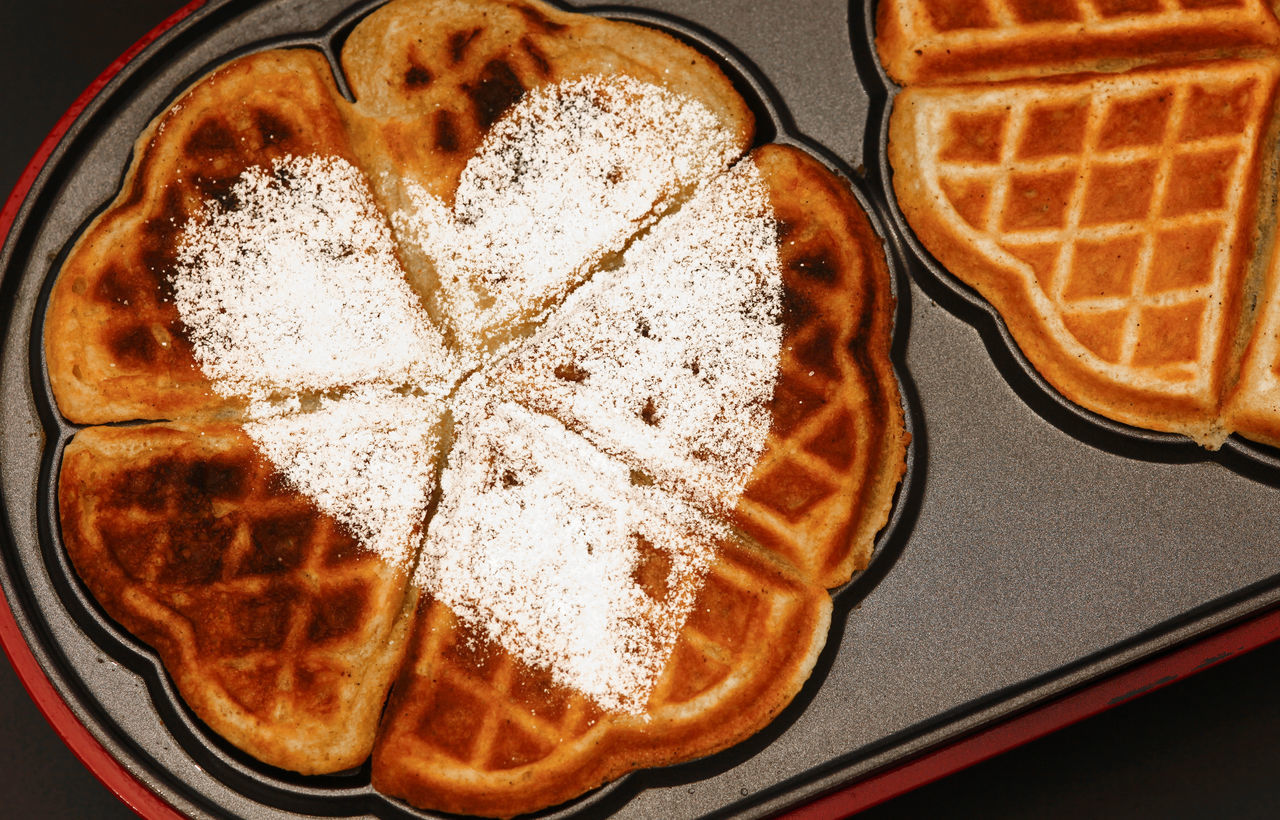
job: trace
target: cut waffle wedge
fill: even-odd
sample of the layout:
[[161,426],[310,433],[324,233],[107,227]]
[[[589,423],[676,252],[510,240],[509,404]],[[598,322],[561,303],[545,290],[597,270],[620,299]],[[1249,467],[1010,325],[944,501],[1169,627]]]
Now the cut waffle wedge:
[[411,650],[394,690],[374,754],[374,784],[379,791],[455,813],[510,816],[559,803],[631,770],[685,761],[734,744],[768,723],[799,690],[822,648],[830,617],[830,599],[825,589],[761,552],[733,542],[722,543],[643,717],[603,712],[589,700],[554,683],[546,673],[519,663],[502,649],[465,630],[446,606],[424,597],[418,608]]
[[[624,247],[626,241],[702,177],[723,169],[750,146],[755,120],[729,80],[711,60],[665,33],[632,24],[565,12],[540,2],[408,0],[387,5],[360,22],[344,46],[341,60],[363,116],[353,126],[353,140],[387,213],[420,211],[425,199],[437,204],[451,226],[475,222],[468,230],[430,233],[400,223],[406,265],[428,299],[428,307],[465,355],[492,354],[584,280],[593,266]],[[466,168],[488,155],[481,172],[492,180],[495,148],[494,128],[511,106],[530,105],[540,90],[597,75],[627,77],[682,97],[684,106],[653,111],[650,121],[611,122],[610,112],[642,110],[628,93],[605,92],[592,101],[600,116],[573,138],[582,143],[596,131],[619,127],[633,131],[627,150],[593,158],[597,167],[569,164],[572,174],[552,201],[530,201],[519,197],[524,158],[513,155],[501,186],[515,193],[503,207],[522,215],[486,234],[483,209],[470,206],[476,192],[495,205],[493,193]],[[520,252],[546,243],[556,250],[539,282],[526,282],[509,270],[505,256],[464,259],[462,267],[442,265],[450,249],[463,245],[483,247],[508,238],[516,224],[522,227],[512,242]],[[648,157],[682,142],[694,142],[711,128],[722,132],[724,137],[651,185],[638,178]],[[604,198],[612,202],[610,220],[602,212],[594,229],[579,236],[558,231],[579,205]]]
[[286,487],[239,426],[163,424],[82,430],[64,451],[59,494],[63,541],[76,570],[103,609],[131,633],[155,649],[187,705],[216,733],[269,764],[306,773],[334,772],[359,765],[368,756],[388,688],[402,658],[416,593],[405,568],[394,568],[366,550],[310,500]]
[[899,205],[926,249],[944,266],[996,306],[1022,351],[1041,374],[1068,399],[1101,414],[1139,427],[1183,433],[1214,446],[1226,436],[1219,416],[1221,397],[1235,370],[1248,267],[1254,248],[1254,220],[1262,147],[1274,103],[1277,63],[1271,59],[1150,68],[1117,75],[1092,75],[988,85],[907,88],[897,99],[891,119],[889,153]]
[[887,72],[900,84],[993,80],[1087,70],[1115,70],[1161,60],[1177,60],[1194,56],[1219,57],[1246,49],[1273,49],[1280,41],[1280,27],[1267,0],[979,0],[881,0],[877,10],[876,45]]

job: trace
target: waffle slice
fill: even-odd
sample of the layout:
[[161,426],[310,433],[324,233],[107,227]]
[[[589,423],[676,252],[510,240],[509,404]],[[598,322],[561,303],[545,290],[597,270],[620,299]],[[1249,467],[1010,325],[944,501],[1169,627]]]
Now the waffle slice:
[[900,84],[1008,79],[1083,70],[1115,70],[1160,60],[1232,56],[1246,50],[1264,50],[1280,44],[1280,27],[1267,0],[1003,0],[881,0],[877,11],[876,46],[887,72]]
[[389,226],[376,208],[364,177],[356,167],[336,157],[314,155],[273,161],[269,168],[253,168],[236,179],[228,192],[232,204],[208,203],[181,234],[175,267],[168,283],[194,357],[220,395],[249,397],[253,415],[265,404],[292,398],[371,389],[418,388],[432,399],[446,395],[460,376],[458,363],[424,312],[399,263]]
[[286,156],[319,154],[352,159],[337,92],[327,63],[319,53],[301,50],[277,50],[249,56],[222,66],[187,91],[138,138],[131,167],[118,196],[79,238],[63,267],[51,294],[44,327],[49,377],[62,414],[78,423],[171,418],[228,409],[236,404],[214,393],[196,361],[173,300],[170,281],[178,255],[175,247],[188,220],[203,209],[207,199],[226,200],[231,187],[246,169],[265,166]]
[[[897,385],[888,364],[892,300],[877,238],[848,187],[813,159],[793,148],[766,145],[733,171],[707,183],[683,208],[631,246],[620,270],[600,274],[571,298],[547,325],[511,356],[495,376],[518,402],[555,416],[602,449],[630,463],[645,476],[735,520],[750,535],[826,586],[837,586],[866,563],[902,472],[905,443]],[[760,219],[779,235],[776,247],[745,249],[735,231],[749,237]],[[758,299],[765,281],[781,286],[781,302]],[[691,301],[721,290],[729,295],[711,309]],[[752,192],[760,187],[759,200],[773,205],[769,214],[754,211]],[[757,323],[781,333],[765,342]],[[736,251],[723,255],[711,237]],[[720,357],[738,364],[727,370]]]
[[406,648],[405,636],[416,597],[406,569],[391,566],[361,548],[340,524],[298,493],[286,488],[241,429],[227,424],[165,424],[83,430],[66,447],[58,489],[64,543],[79,575],[102,608],[133,635],[155,648],[187,705],[217,734],[266,763],[310,774],[340,771],[358,765],[368,756],[385,696]]
[[[1250,292],[1246,298],[1256,303],[1257,307],[1237,379],[1231,386],[1224,403],[1223,422],[1226,430],[1280,448],[1280,245],[1273,245],[1267,268],[1256,293]],[[1270,228],[1274,232],[1274,220]]]
[[[478,357],[495,351],[584,280],[590,272],[699,179],[728,165],[751,141],[753,117],[728,80],[708,58],[661,32],[625,23],[566,13],[540,2],[405,0],[390,4],[361,21],[344,46],[341,59],[359,104],[352,135],[387,214],[398,214],[405,259],[436,320],[453,331],[458,348]],[[541,180],[552,175],[561,183],[549,189]]]
[[656,486],[636,482],[626,465],[602,453],[551,418],[534,414],[503,399],[467,396],[455,410],[454,446],[441,482],[442,500],[429,529],[415,581],[464,621],[528,665],[547,669],[554,680],[588,696],[606,710],[639,713],[665,664],[714,551],[715,540],[728,530]]
[[601,273],[574,294],[493,379],[533,409],[558,416],[604,450],[629,462],[666,487],[675,486],[711,509],[732,508],[768,434],[770,420],[766,405],[773,392],[781,343],[780,307],[781,277],[766,183],[754,163],[747,161],[704,184],[678,211],[630,246],[619,269]]
[[287,412],[246,421],[243,429],[285,482],[315,501],[316,506],[356,536],[363,548],[406,570],[414,565],[421,530],[435,489],[445,410],[443,401],[430,395],[401,394],[381,386],[368,386],[334,398],[320,397],[307,412]]
[[419,806],[464,814],[507,817],[560,803],[634,769],[672,764],[709,754],[744,740],[770,722],[803,686],[824,643],[830,619],[830,600],[825,590],[777,559],[737,541],[722,542],[643,715],[604,711],[584,696],[556,683],[546,671],[528,666],[460,622],[449,607],[424,595],[417,610],[410,653],[397,679],[373,754],[374,788]]
[[1042,82],[909,89],[898,97],[891,119],[889,153],[899,205],[922,244],[952,273],[995,305],[1027,359],[1067,399],[1103,415],[1139,427],[1184,433],[1213,447],[1226,435],[1219,420],[1220,397],[1234,370],[1246,270],[1252,252],[1260,150],[1274,102],[1277,64],[1269,60],[1205,63]]

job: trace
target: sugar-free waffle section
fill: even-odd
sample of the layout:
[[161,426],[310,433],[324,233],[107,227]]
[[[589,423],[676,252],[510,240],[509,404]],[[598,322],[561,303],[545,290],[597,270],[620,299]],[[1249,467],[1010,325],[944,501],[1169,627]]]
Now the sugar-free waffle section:
[[[1193,65],[1051,83],[940,87],[905,91],[896,98],[889,150],[900,205],[924,242],[997,305],[1031,362],[1061,391],[1086,407],[1138,426],[1178,431],[1215,446],[1225,437],[1219,420],[1220,397],[1233,367],[1252,241],[1259,155],[1274,94],[1276,65],[1261,62]],[[947,134],[931,144],[923,134]]]
[[[933,194],[912,195],[916,210],[929,198],[952,215],[943,220],[966,227],[966,220],[1040,220],[1015,251],[958,247],[950,257],[957,269],[982,273],[965,279],[944,268],[924,246],[919,229],[940,242],[933,216],[925,229],[904,219],[889,159],[891,114],[901,93],[889,77],[897,47],[873,22],[891,6],[921,20],[922,4],[883,3],[868,11],[866,28],[855,32],[855,56],[861,55],[874,100],[883,99],[878,133],[868,132],[867,148],[890,205],[890,215],[921,263],[922,284],[978,329],[1008,382],[1038,414],[1076,437],[1113,452],[1147,460],[1184,462],[1209,458],[1245,475],[1275,483],[1280,465],[1265,373],[1266,332],[1255,309],[1271,286],[1275,124],[1273,47],[1244,46],[1167,53],[1151,40],[1136,41],[1137,62],[1111,61],[1082,44],[1075,67],[1103,73],[1063,76],[1047,51],[1014,71],[1005,93],[1013,102],[1015,88],[1038,100],[1031,119],[953,110],[954,119],[935,125],[964,135],[972,144],[946,162],[956,173]],[[1080,44],[1117,21],[1111,13],[1082,7],[1060,19],[1031,19],[1013,3],[994,29],[955,22],[972,48],[992,50],[1078,18]],[[958,102],[982,88],[994,98],[1005,83],[975,84],[996,77],[989,68],[968,74],[954,66],[907,93],[937,110],[952,84]],[[1108,110],[1108,99],[1126,78],[1155,83],[1163,66],[1171,71],[1167,98],[1157,95],[1144,105],[1135,96]],[[1259,12],[1274,29],[1271,11],[1237,3],[1212,9],[1217,31],[1244,31]],[[1010,171],[1006,184],[1022,182],[1023,200],[992,202],[985,195],[1006,193],[1001,184],[988,189],[978,180],[999,168]],[[1128,9],[1138,16],[1158,11],[1167,21],[1195,29],[1203,11],[1162,3],[1159,9]],[[1006,125],[1042,135],[1023,146],[1004,140]],[[1065,227],[1076,210],[1093,205],[1092,225]],[[1084,245],[1055,247],[1055,237],[1094,234]],[[938,139],[929,151],[932,162],[961,143]],[[1099,368],[1131,372],[1125,380],[1095,378]],[[1053,100],[1056,88],[1073,83],[1080,96]],[[1175,430],[1215,449],[1206,454],[1185,438],[1154,431]],[[1159,220],[1184,220],[1188,230],[1160,229]],[[1234,70],[1242,71],[1239,86],[1217,80]],[[896,126],[903,135],[911,129],[904,111]],[[1024,305],[1001,316],[992,305]],[[1045,319],[1059,329],[1028,331]],[[1183,120],[1169,131],[1174,106]],[[988,156],[1002,144],[1008,157]],[[900,139],[898,158],[911,153]],[[986,224],[960,231],[983,233]],[[1086,149],[1082,137],[1099,140]]]

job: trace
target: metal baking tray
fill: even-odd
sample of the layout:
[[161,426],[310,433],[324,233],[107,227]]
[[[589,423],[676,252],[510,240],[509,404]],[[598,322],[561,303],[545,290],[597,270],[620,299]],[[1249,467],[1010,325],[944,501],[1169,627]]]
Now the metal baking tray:
[[[761,139],[798,142],[849,178],[883,236],[899,300],[894,352],[914,436],[908,476],[871,568],[838,593],[835,623],[813,677],[793,705],[759,735],[719,755],[670,768],[637,773],[549,813],[565,817],[609,812],[621,817],[763,816],[927,760],[929,752],[1025,719],[1028,712],[1153,658],[1164,657],[1268,613],[1280,602],[1280,547],[1272,533],[1280,463],[1274,450],[1234,440],[1214,455],[1173,436],[1142,432],[1103,420],[1062,401],[1020,357],[994,312],[920,250],[894,206],[883,149],[893,91],[873,55],[871,3],[791,2],[643,0],[580,9],[666,28],[716,57],[736,81],[760,118]],[[154,655],[100,613],[67,563],[58,538],[54,502],[58,454],[72,431],[53,409],[41,358],[40,319],[51,280],[78,231],[115,195],[137,134],[189,81],[236,54],[274,45],[309,45],[333,54],[354,22],[379,3],[344,0],[217,0],[192,4],[113,70],[53,143],[26,189],[0,214],[0,233],[12,225],[0,250],[0,493],[3,499],[0,580],[16,626],[6,639],[22,641],[14,663],[37,666],[68,741],[105,780],[145,815],[297,817],[301,815],[411,817],[421,814],[371,791],[366,770],[324,778],[304,778],[257,764],[212,735],[182,705]]]

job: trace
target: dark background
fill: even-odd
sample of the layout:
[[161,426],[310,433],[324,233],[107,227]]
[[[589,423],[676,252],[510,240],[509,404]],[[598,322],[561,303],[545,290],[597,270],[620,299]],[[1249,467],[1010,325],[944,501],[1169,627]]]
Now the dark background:
[[[866,812],[867,820],[931,816],[1003,818],[1150,817],[1280,817],[1280,645],[1270,645]],[[186,0],[0,0],[0,198],[5,197],[42,139],[73,100],[113,59]],[[132,814],[80,764],[43,719],[8,665],[0,662],[0,816],[30,818],[128,818]]]

